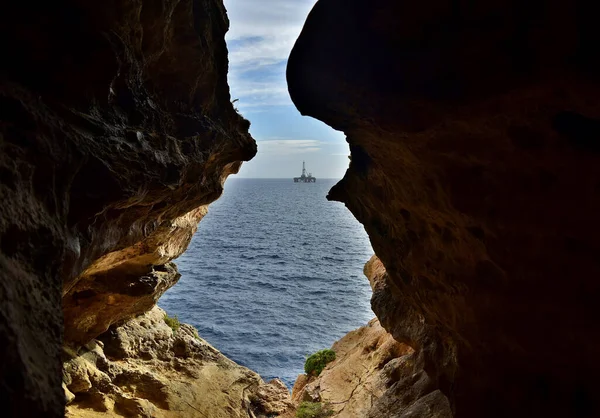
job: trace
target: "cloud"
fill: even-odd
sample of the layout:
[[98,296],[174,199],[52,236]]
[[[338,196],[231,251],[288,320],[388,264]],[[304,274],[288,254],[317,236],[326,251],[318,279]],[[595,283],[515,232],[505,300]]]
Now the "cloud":
[[303,26],[305,19],[316,0],[225,0],[231,24],[226,38],[228,43],[230,67],[229,79],[233,98],[239,98],[238,108],[243,112],[254,109],[275,106],[292,106],[288,93],[285,78],[285,66],[290,52]]
[[230,31],[227,36],[228,40],[237,40],[255,37],[286,38],[292,36],[297,37],[309,12],[316,0],[224,0],[231,23]]
[[261,68],[266,66],[278,64],[286,61],[296,39],[298,35],[294,29],[287,28],[286,33],[282,33],[275,35],[264,35],[261,37],[255,37],[243,38],[239,40],[230,40],[229,42],[230,56],[229,54],[231,68],[235,71],[247,71]]
[[257,141],[258,148],[259,152],[265,155],[293,155],[307,153],[316,152],[321,150],[321,141],[315,140],[282,139],[274,139],[270,140]]
[[[306,160],[306,169],[319,178],[330,178],[341,179],[349,165],[347,144],[334,144],[318,140],[274,138],[267,140],[257,141],[259,151],[256,157],[249,162],[244,163],[238,175],[242,177],[257,178],[291,178],[301,174],[302,162]],[[345,155],[336,155],[346,147]]]
[[277,82],[249,80],[240,80],[231,84],[238,87],[232,87],[232,97],[240,99],[235,105],[242,111],[255,107],[276,106],[285,106],[290,104],[290,101],[286,85]]

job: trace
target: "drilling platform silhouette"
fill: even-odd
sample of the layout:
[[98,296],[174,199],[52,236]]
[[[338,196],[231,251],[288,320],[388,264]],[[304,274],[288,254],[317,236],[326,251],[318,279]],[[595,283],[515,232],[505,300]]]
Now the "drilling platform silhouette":
[[305,167],[305,163],[303,160],[303,164],[302,175],[299,177],[295,177],[293,178],[294,182],[299,183],[297,182],[310,183],[314,183],[316,182],[316,178],[312,176],[312,173],[307,173]]

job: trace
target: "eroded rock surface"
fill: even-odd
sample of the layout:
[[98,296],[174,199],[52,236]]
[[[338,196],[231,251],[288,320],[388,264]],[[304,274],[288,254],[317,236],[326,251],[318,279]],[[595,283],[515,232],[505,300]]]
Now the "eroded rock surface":
[[63,296],[63,307],[65,327],[65,340],[71,344],[82,344],[106,330],[112,324],[147,311],[155,305],[161,295],[178,281],[180,276],[174,263],[169,262],[185,251],[202,218],[207,212],[207,206],[202,206],[172,221],[163,221],[159,227],[141,241],[129,247],[109,253],[97,260],[81,274],[76,283]]
[[318,377],[303,375],[299,376],[293,388],[292,397],[297,404],[303,401],[319,402],[332,411],[335,418],[353,418],[358,417],[381,418],[407,416],[424,405],[431,408],[431,414],[418,414],[412,416],[427,416],[450,417],[452,413],[447,398],[437,390],[422,368],[422,363],[415,352],[408,346],[398,342],[382,327],[377,319],[373,319],[368,325],[351,332],[335,343],[332,348],[336,353],[336,360],[328,364]]
[[67,417],[185,417],[202,416],[218,418],[267,417],[282,416],[293,411],[290,395],[284,384],[277,380],[265,384],[258,374],[231,361],[197,335],[197,331],[189,325],[183,324],[175,331],[164,322],[164,310],[156,307],[145,314],[128,321],[120,326],[114,326],[97,340],[93,340],[76,353],[67,348],[63,378],[68,398]]
[[3,272],[0,284],[0,401],[7,416],[62,417],[65,401],[60,384],[63,306],[66,342],[75,348],[92,340],[111,325],[149,310],[163,291],[176,282],[178,274],[169,261],[184,250],[206,206],[221,194],[223,180],[256,153],[256,145],[248,133],[249,124],[231,106],[227,77],[227,51],[224,38],[229,23],[221,0],[130,1],[88,2],[63,0],[35,5],[17,2],[4,5],[0,18],[0,43],[4,56],[0,78],[0,220],[0,268]]
[[300,111],[345,132],[351,151],[351,165],[343,180],[331,190],[329,198],[344,202],[367,230],[376,253],[385,266],[379,282],[386,290],[374,295],[373,308],[382,324],[397,340],[411,345],[420,353],[428,378],[448,397],[457,416],[595,416],[600,415],[597,353],[600,349],[597,297],[599,292],[600,162],[598,126],[600,118],[600,57],[597,53],[600,29],[592,17],[598,14],[598,4],[592,1],[510,2],[455,2],[440,0],[413,2],[387,0],[363,1],[318,0],[290,56],[287,74],[291,96]]

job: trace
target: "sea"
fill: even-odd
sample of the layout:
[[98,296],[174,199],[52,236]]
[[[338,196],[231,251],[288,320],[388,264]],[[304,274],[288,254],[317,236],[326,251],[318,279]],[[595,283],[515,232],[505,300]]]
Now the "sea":
[[177,315],[180,321],[194,325],[204,339],[234,361],[259,373],[267,381],[278,376],[290,388],[303,369],[305,358],[312,353],[330,346],[348,332],[365,324],[375,316],[370,307],[371,289],[362,269],[374,252],[364,229],[342,203],[326,201],[326,194],[336,181],[317,179],[317,183],[294,183],[292,179],[251,179],[230,177],[226,182],[222,197],[211,205],[188,249],[176,262],[182,275],[179,282],[160,299],[159,305],[171,315]]

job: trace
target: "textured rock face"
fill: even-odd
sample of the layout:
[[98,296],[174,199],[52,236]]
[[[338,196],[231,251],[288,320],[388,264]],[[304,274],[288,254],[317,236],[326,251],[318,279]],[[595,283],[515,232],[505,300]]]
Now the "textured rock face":
[[256,153],[256,145],[248,133],[249,124],[231,106],[227,81],[227,53],[224,36],[229,24],[221,0],[79,2],[62,0],[35,6],[17,2],[6,4],[0,17],[0,43],[5,54],[0,75],[0,195],[4,203],[0,206],[0,312],[1,404],[9,416],[62,416],[64,401],[60,383],[62,323],[61,303],[65,310],[65,333],[68,343],[75,345],[87,342],[114,323],[149,309],[159,295],[177,280],[176,270],[167,262],[184,249],[206,205],[221,195],[223,179]]
[[109,331],[79,350],[78,356],[67,348],[63,379],[69,401],[66,417],[117,417],[121,416],[154,418],[204,416],[218,418],[238,418],[272,416],[280,416],[293,410],[290,395],[282,382],[275,380],[266,385],[256,373],[231,361],[199,337],[196,329],[183,323],[175,332],[164,321],[165,311],[156,307],[145,314],[129,321],[120,326],[113,326]]
[[[398,408],[390,407],[384,400],[394,393],[397,382],[412,375],[414,371],[413,350],[409,347],[394,340],[392,336],[383,329],[377,319],[373,319],[368,325],[351,332],[335,343],[332,348],[336,353],[336,360],[329,364],[318,377],[304,375],[300,375],[295,383],[292,395],[295,402],[307,401],[325,403],[331,410],[334,418],[374,417],[390,417]],[[382,409],[377,406],[386,404]],[[395,401],[396,397],[390,396]]]
[[385,290],[374,295],[373,308],[384,326],[396,339],[417,348],[430,379],[448,397],[457,416],[594,416],[599,414],[596,352],[600,351],[600,323],[596,321],[599,265],[600,154],[598,145],[600,109],[599,56],[596,52],[600,31],[593,19],[599,5],[590,1],[569,2],[565,0],[532,3],[427,1],[423,2],[320,0],[312,11],[289,59],[288,72],[289,91],[299,110],[346,132],[353,160],[343,180],[330,191],[330,198],[343,201],[367,230],[375,250],[385,267],[378,282]]
[[175,284],[180,277],[175,265],[169,261],[184,252],[197,228],[198,223],[207,212],[206,206],[202,206],[172,221],[164,221],[147,237],[132,246],[112,252],[98,259],[80,275],[76,284],[68,290],[63,298],[63,305],[65,329],[65,341],[82,344],[108,329],[111,324],[147,311],[155,305],[159,297],[169,288]]

